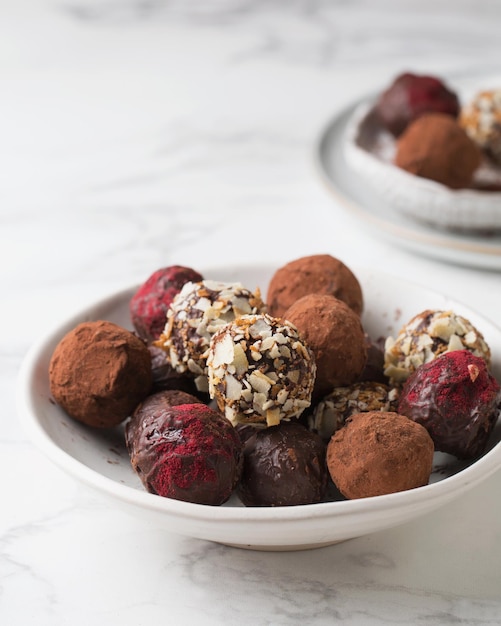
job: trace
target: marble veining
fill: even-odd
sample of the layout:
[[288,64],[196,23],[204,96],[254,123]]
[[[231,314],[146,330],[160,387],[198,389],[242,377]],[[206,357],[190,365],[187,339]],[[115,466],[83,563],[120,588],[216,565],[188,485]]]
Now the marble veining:
[[15,387],[18,370],[30,345],[62,319],[95,299],[144,280],[160,266],[177,263],[201,269],[261,263],[278,264],[306,254],[329,252],[353,266],[372,267],[440,290],[499,323],[500,273],[440,262],[414,253],[364,229],[324,187],[313,162],[314,145],[324,124],[342,107],[389,82],[396,73],[407,69],[449,76],[499,74],[501,5],[493,0],[411,0],[405,3],[394,0],[298,0],[291,2],[252,0],[4,0],[0,7],[0,160],[0,292],[2,296],[0,335],[0,394],[2,402],[0,441],[0,623],[10,626],[131,625],[170,623],[207,625],[400,624],[501,625],[501,535],[500,472],[447,507],[402,526],[328,547],[304,552],[252,552],[169,534],[162,527],[126,513],[55,467],[30,441],[16,415]]

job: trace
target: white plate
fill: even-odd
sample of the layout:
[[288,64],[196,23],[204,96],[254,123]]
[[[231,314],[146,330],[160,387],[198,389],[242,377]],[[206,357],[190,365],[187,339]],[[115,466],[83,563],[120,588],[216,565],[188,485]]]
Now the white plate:
[[335,116],[322,131],[315,147],[315,162],[323,180],[340,204],[355,218],[360,225],[368,228],[371,233],[385,236],[391,243],[411,250],[416,253],[456,264],[489,269],[501,270],[501,234],[486,235],[476,234],[462,234],[438,229],[416,221],[396,209],[376,195],[370,185],[361,184],[360,175],[347,163],[344,152],[346,136],[350,129],[350,121],[355,110],[375,97],[369,96],[354,103]]
[[[19,373],[17,394],[18,410],[24,426],[32,441],[64,471],[109,497],[113,506],[122,505],[147,521],[152,520],[174,533],[245,548],[272,550],[295,550],[318,547],[381,530],[406,522],[446,504],[495,472],[501,464],[501,422],[497,426],[490,441],[490,449],[482,458],[471,464],[458,462],[453,457],[437,453],[430,485],[409,491],[359,500],[330,502],[303,506],[268,508],[244,508],[234,496],[225,506],[213,507],[167,499],[146,492],[131,467],[124,443],[122,427],[107,431],[94,430],[71,420],[51,399],[49,391],[48,366],[53,350],[62,337],[80,321],[106,319],[131,329],[127,304],[136,288],[131,288],[90,306],[75,317],[65,321],[30,349]],[[366,305],[363,321],[366,329],[373,338],[396,334],[403,323],[425,308],[452,309],[468,318],[484,335],[492,350],[495,376],[501,378],[501,329],[467,307],[433,291],[372,271],[355,270],[363,288]],[[220,280],[239,280],[249,288],[261,287],[264,294],[274,269],[269,267],[243,267],[231,269],[209,270],[203,272],[205,277]]]

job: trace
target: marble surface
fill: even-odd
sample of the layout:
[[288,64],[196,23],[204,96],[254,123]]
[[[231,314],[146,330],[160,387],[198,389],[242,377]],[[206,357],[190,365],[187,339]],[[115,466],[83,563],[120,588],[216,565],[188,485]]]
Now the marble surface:
[[0,622],[10,626],[186,624],[501,624],[501,499],[501,471],[445,508],[397,528],[314,551],[287,553],[249,552],[173,535],[123,512],[61,472],[30,443],[18,422],[15,403],[16,373],[29,346],[59,320],[98,297],[147,278],[157,267],[177,263],[202,268],[230,263],[283,262],[305,254],[328,252],[355,266],[371,266],[436,288],[468,303],[496,322],[501,304],[501,273],[441,262],[415,254],[363,228],[326,192],[313,165],[313,145],[322,126],[337,110],[406,69],[446,75],[499,70],[501,5],[492,0],[332,1],[267,2],[256,0],[4,0],[0,5],[0,157],[2,162],[0,217],[2,324],[0,328],[0,390],[3,402],[0,442]]

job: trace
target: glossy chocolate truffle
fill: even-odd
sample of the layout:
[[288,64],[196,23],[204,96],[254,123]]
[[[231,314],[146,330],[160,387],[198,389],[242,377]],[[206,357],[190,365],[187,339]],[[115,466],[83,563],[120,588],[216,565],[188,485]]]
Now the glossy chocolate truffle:
[[395,164],[402,169],[414,175],[440,183],[452,189],[468,188],[472,182],[474,174],[481,162],[482,158],[480,150],[453,118],[447,115],[436,113],[434,114],[425,114],[410,124],[397,141],[395,159]]
[[191,268],[174,265],[157,270],[142,284],[130,300],[129,306],[132,323],[138,335],[148,343],[158,338],[165,328],[167,310],[174,297],[188,281],[197,282],[203,279],[202,275]]
[[335,431],[342,427],[350,416],[356,413],[371,411],[379,411],[390,412],[395,410],[398,397],[398,390],[382,383],[369,381],[355,383],[345,387],[338,387],[321,399],[309,414],[307,422],[310,430],[319,434],[324,441],[328,442]]
[[208,391],[208,385],[206,361],[211,337],[219,328],[243,315],[265,312],[265,305],[261,298],[259,288],[254,293],[237,283],[229,283],[209,280],[196,283],[186,283],[180,292],[175,297],[167,313],[167,322],[163,331],[156,344],[166,351],[170,363],[177,372],[194,378],[197,389],[202,392]]
[[49,367],[50,389],[55,401],[73,418],[90,426],[103,428],[115,426],[130,416],[134,409],[150,392],[152,385],[151,356],[143,341],[127,330],[113,323],[106,321],[83,322],[66,334],[56,347],[52,356]]
[[184,391],[198,397],[204,401],[208,401],[208,394],[197,391],[195,382],[193,378],[185,373],[180,373],[175,370],[170,363],[164,350],[153,344],[148,344],[148,349],[151,355],[153,383],[152,392],[171,389]]
[[364,381],[379,382],[384,384],[388,384],[388,378],[384,373],[384,337],[376,341],[372,340],[368,333],[365,333],[365,338],[367,350],[367,359],[366,364],[358,380],[361,382]]
[[242,443],[230,422],[220,414],[204,404],[185,404],[173,406],[168,402],[148,402],[138,407],[130,421],[126,425],[126,443],[132,465],[147,491],[161,496],[199,504],[220,505],[229,499],[240,477],[242,466]]
[[435,112],[448,115],[455,119],[458,115],[460,106],[457,94],[446,86],[442,80],[436,77],[416,74],[407,72],[398,76],[394,81],[380,96],[376,105],[376,112],[383,125],[396,137],[404,131],[410,123],[425,113]]
[[244,447],[244,463],[242,476],[237,492],[245,506],[286,506],[318,503],[324,498],[329,480],[325,462],[326,447],[318,435],[309,431],[296,421],[281,422],[278,426],[256,430],[246,441]]
[[419,487],[427,484],[431,475],[434,450],[433,442],[425,427],[396,412],[366,412],[356,414],[350,417],[345,425],[334,434],[327,446],[327,465],[332,480],[342,494],[349,499],[354,499],[389,494]]
[[489,158],[498,165],[501,165],[501,89],[494,90],[484,90],[475,95],[472,101],[463,107],[460,115],[459,122],[469,136]]
[[220,410],[233,423],[262,423],[268,426],[273,426],[284,420],[298,417],[310,404],[317,369],[312,351],[302,340],[294,326],[284,320],[262,314],[241,317],[221,328],[211,339],[207,360],[210,397],[215,399]]
[[469,459],[480,455],[485,449],[488,438],[498,418],[501,408],[501,397],[500,386],[489,372],[483,359],[475,356],[465,349],[446,353],[429,363],[422,365],[408,378],[402,389],[398,405],[398,411],[425,427],[433,439],[436,450],[451,454],[460,459]]
[[367,359],[367,349],[363,327],[359,316],[342,301],[330,295],[308,294],[297,301],[285,312],[285,318],[296,326],[301,336],[313,352],[317,366],[317,372],[314,388],[314,398],[326,394],[336,387],[350,385],[358,379],[364,369]]
[[360,284],[353,272],[343,263],[338,259],[326,254],[321,254],[299,258],[288,263],[277,270],[272,277],[268,287],[267,296],[268,312],[275,317],[283,317],[287,309],[295,302],[304,296],[313,293],[326,294],[334,296],[343,301],[360,316],[363,309],[363,296]]
[[490,367],[491,355],[490,350],[481,332],[466,318],[450,310],[443,311],[426,309],[413,317],[401,328],[396,338],[388,337],[385,344],[385,374],[389,377],[391,384],[401,384],[421,365],[429,362],[438,356],[446,352],[463,349],[467,349],[475,355],[483,358]]

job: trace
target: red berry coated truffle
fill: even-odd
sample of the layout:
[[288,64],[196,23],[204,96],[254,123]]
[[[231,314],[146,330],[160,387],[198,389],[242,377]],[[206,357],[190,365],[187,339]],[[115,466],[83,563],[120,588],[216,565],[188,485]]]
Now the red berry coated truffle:
[[158,338],[164,329],[166,322],[166,314],[171,302],[186,282],[195,282],[203,280],[201,274],[190,268],[176,265],[160,269],[153,273],[134,295],[131,300],[129,305],[132,323],[138,335],[145,341],[149,343]]
[[130,422],[126,423],[126,443],[132,465],[147,491],[161,496],[199,504],[220,505],[229,499],[240,477],[242,465],[242,443],[231,423],[223,416],[204,404],[184,404],[171,406],[169,398],[162,404],[161,397],[138,406]]
[[473,355],[469,350],[459,350],[445,353],[429,363],[420,366],[407,380],[403,387],[399,398],[398,411],[426,428],[432,437],[436,450],[451,454],[460,459],[474,458],[484,451],[489,436],[501,411],[501,397],[500,386],[489,372],[483,359]]
[[412,121],[425,113],[433,112],[442,113],[457,118],[460,110],[460,104],[457,94],[449,89],[438,77],[412,74],[407,72],[398,76],[388,89],[382,93],[376,105],[376,111],[382,123],[394,136],[398,137]]

